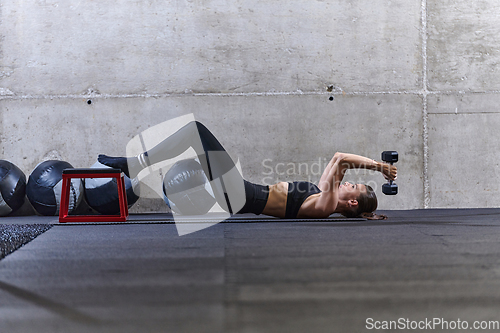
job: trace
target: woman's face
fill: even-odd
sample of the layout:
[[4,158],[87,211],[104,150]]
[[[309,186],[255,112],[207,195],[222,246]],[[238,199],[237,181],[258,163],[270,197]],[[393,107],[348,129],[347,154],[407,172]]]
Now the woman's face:
[[359,197],[362,192],[366,192],[366,186],[363,184],[352,184],[348,182],[345,182],[339,186],[339,199],[348,201],[351,200],[355,200]]

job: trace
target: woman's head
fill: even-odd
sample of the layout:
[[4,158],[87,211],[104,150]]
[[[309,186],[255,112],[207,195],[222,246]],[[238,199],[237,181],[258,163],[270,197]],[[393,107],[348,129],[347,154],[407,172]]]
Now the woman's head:
[[375,192],[372,187],[368,185],[358,184],[351,184],[346,182],[340,186],[341,193],[339,193],[341,198],[347,199],[347,207],[342,211],[342,215],[349,217],[358,217],[365,213],[371,213],[376,210],[378,203],[377,198]]

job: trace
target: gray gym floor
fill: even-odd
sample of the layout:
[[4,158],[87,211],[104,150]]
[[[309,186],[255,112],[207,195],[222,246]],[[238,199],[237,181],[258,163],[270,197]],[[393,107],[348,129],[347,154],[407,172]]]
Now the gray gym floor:
[[56,218],[30,216],[0,219],[2,225],[55,223],[53,227],[0,261],[0,332],[120,332],[351,332],[374,331],[367,329],[368,323],[402,320],[406,323],[437,319],[454,323],[467,321],[470,328],[475,321],[500,321],[500,209],[475,209],[471,210],[423,210],[386,212],[391,218],[383,221],[367,221],[363,220],[299,221],[239,219],[219,224],[179,238],[170,217],[162,215],[132,215],[128,223],[59,225]]

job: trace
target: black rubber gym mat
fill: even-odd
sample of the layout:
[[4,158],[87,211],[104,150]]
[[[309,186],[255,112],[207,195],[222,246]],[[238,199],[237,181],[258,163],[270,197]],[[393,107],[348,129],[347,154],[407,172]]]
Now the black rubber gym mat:
[[267,223],[294,222],[346,222],[366,221],[366,218],[347,218],[340,215],[337,215],[321,219],[281,219],[265,215],[243,214],[235,215],[225,219],[225,214],[221,213],[209,213],[204,215],[194,216],[195,215],[189,216],[180,215],[175,217],[171,214],[167,213],[154,213],[152,214],[134,214],[129,216],[126,222],[80,222],[56,223],[56,225],[84,225],[95,224],[99,225],[116,224],[158,224],[189,223],[212,223],[216,222],[227,223]]

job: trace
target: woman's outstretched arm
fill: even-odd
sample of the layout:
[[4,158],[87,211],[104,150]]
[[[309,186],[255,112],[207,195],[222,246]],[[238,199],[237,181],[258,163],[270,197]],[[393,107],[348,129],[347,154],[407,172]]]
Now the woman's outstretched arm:
[[397,167],[383,162],[378,162],[372,159],[358,155],[352,154],[341,153],[342,157],[341,166],[347,169],[361,168],[371,170],[377,171],[382,173],[386,179],[391,180],[395,180],[397,177]]
[[378,162],[372,159],[358,155],[337,152],[330,161],[323,173],[320,179],[318,186],[321,190],[329,189],[333,184],[332,170],[337,174],[337,178],[341,176],[336,185],[339,185],[347,169],[352,169],[361,168],[381,172],[386,179],[394,180],[397,176],[397,167],[386,163]]

